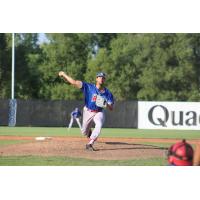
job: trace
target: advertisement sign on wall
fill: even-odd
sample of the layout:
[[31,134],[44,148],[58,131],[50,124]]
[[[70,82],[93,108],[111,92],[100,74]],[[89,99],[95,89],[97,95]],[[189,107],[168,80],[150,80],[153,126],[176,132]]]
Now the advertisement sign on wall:
[[200,103],[198,102],[155,102],[143,101],[139,101],[138,104],[138,128],[141,129],[175,129],[196,130],[200,130]]

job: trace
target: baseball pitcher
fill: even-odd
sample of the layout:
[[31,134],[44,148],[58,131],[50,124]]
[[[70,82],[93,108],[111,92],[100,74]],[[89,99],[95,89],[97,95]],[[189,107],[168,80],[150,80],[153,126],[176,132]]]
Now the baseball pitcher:
[[[105,84],[106,77],[105,73],[101,72],[97,73],[96,76],[96,84],[88,83],[83,81],[75,80],[62,71],[60,71],[58,75],[66,81],[78,88],[81,89],[84,94],[85,105],[83,109],[83,120],[82,127],[81,131],[83,135],[88,136],[89,140],[88,144],[86,144],[86,150],[96,151],[93,147],[94,144],[101,132],[101,129],[104,123],[105,119],[105,114],[104,110],[107,108],[111,111],[113,110],[114,100],[112,93],[105,87],[104,86],[104,82]],[[91,130],[93,121],[95,125],[93,131]]]

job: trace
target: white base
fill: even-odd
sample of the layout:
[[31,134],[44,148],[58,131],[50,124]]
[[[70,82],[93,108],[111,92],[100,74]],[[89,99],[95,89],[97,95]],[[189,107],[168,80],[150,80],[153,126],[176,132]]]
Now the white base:
[[35,137],[35,140],[40,141],[48,140],[52,138],[50,137]]

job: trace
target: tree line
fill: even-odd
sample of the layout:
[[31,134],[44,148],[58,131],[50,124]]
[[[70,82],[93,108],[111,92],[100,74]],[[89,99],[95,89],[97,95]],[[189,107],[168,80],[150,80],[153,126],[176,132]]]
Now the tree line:
[[[117,100],[139,100],[172,101],[200,101],[200,34],[184,33],[170,33],[166,34],[158,33],[88,33],[60,33],[46,34],[47,42],[41,43],[39,40],[39,34],[35,33],[28,34],[22,33],[15,35],[15,98],[20,99],[59,99],[78,100],[82,99],[82,92],[74,87],[66,85],[64,82],[57,78],[58,73],[61,69],[66,72],[75,79],[82,80],[89,82],[95,82],[95,76],[97,71],[104,71],[107,75],[106,85],[112,92]],[[11,95],[11,64],[12,38],[10,33],[0,33],[0,99],[8,99]]]

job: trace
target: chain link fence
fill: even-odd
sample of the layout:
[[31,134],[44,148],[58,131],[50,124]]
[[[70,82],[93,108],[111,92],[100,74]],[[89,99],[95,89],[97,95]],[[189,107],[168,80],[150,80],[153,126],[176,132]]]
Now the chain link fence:
[[[30,126],[59,127],[68,126],[70,119],[70,114],[74,108],[78,107],[81,111],[84,105],[83,101],[61,100],[17,100],[16,126]],[[137,101],[120,101],[115,103],[115,107],[113,111],[106,110],[106,119],[104,127],[111,128],[137,128],[138,118],[137,113],[138,105]],[[0,126],[7,126],[9,123],[9,100],[0,100]],[[73,126],[78,126],[75,122]]]

